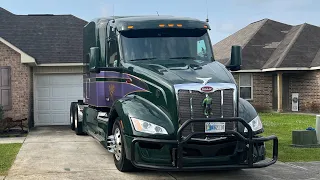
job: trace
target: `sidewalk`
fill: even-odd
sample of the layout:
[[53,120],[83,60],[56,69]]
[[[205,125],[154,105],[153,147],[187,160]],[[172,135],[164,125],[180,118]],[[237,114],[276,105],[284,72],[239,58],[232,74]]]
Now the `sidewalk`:
[[[17,143],[23,143],[26,138],[27,137],[1,137],[0,140],[0,144],[4,144]],[[1,180],[1,177],[0,179]]]

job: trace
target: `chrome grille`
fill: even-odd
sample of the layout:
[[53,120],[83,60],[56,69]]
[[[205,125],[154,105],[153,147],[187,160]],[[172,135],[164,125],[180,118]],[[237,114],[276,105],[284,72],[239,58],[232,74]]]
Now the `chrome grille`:
[[[178,98],[179,108],[178,106],[179,118],[180,124],[182,124],[189,119],[200,118],[207,118],[204,114],[204,107],[202,107],[202,103],[205,98],[205,94],[195,90],[178,90]],[[218,90],[208,94],[212,99],[212,111],[213,115],[209,116],[209,118],[234,117],[234,106],[233,95],[234,89],[224,89],[222,90]],[[202,123],[194,123],[187,127],[182,134],[185,136],[193,132],[204,132],[205,123]],[[226,130],[234,130],[236,126],[236,122],[226,122]]]

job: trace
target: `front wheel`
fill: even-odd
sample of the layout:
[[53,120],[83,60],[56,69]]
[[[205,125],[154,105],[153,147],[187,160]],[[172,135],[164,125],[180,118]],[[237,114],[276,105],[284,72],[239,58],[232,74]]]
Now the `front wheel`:
[[117,118],[113,126],[113,128],[112,132],[114,136],[115,145],[114,150],[114,161],[115,165],[119,171],[124,172],[126,172],[134,170],[135,168],[130,161],[126,158],[125,147],[123,141],[123,132],[121,128],[120,127],[120,120],[121,119]]

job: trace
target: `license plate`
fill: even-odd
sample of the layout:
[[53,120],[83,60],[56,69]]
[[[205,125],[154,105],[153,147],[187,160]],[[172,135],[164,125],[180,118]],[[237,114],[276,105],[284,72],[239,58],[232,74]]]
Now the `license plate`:
[[214,133],[221,132],[225,132],[225,122],[206,122],[205,125],[205,133]]

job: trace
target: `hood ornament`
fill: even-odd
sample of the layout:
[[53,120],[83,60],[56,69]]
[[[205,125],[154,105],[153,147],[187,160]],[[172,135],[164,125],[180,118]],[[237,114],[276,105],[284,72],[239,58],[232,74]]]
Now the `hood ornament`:
[[205,84],[209,83],[207,82],[213,78],[197,78],[195,79],[202,80],[203,81],[203,85],[207,85]]
[[213,100],[207,93],[205,99],[203,99],[202,105],[204,108],[204,114],[207,118],[211,115],[213,115],[212,108],[212,102]]

